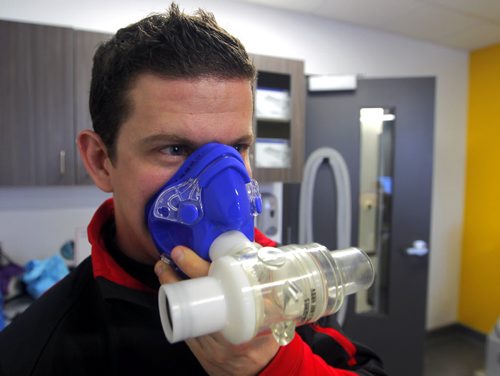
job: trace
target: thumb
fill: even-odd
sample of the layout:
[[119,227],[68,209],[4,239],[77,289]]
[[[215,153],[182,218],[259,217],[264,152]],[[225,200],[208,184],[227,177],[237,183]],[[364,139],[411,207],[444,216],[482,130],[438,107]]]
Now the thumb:
[[180,279],[170,265],[169,265],[164,261],[160,259],[161,260],[157,261],[154,267],[154,271],[159,280],[160,283],[163,284],[171,283],[179,281]]

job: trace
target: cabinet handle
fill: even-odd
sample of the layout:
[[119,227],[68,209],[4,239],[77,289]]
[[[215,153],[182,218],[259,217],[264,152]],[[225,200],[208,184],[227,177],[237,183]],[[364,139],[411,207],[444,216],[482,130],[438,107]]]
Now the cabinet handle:
[[66,169],[66,154],[64,150],[61,150],[59,156],[59,165],[60,169],[59,171],[61,176],[65,175]]

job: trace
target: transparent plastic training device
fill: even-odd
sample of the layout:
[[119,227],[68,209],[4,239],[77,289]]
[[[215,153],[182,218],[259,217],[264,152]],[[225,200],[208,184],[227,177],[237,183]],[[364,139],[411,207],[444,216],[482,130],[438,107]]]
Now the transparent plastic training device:
[[290,245],[279,247],[262,247],[248,240],[241,232],[231,231],[222,234],[214,240],[209,250],[212,261],[208,277],[186,280],[172,284],[162,285],[159,292],[159,306],[162,325],[167,338],[171,343],[220,331],[227,340],[234,344],[244,343],[261,333],[271,333],[280,345],[286,345],[293,339],[296,326],[314,322],[320,318],[335,313],[341,306],[345,296],[370,287],[374,278],[374,271],[369,257],[362,251],[356,248],[332,251],[317,243],[302,245]]

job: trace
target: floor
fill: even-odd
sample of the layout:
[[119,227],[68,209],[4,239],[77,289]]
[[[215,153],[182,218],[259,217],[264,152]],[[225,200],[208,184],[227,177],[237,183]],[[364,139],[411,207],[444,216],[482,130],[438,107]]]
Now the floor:
[[485,338],[481,335],[461,326],[455,325],[430,333],[427,337],[425,347],[424,370],[424,376],[484,376],[485,352]]

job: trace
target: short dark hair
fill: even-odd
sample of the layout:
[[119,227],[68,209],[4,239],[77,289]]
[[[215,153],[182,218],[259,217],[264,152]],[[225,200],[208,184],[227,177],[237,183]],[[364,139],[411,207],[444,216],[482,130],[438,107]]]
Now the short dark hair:
[[213,15],[203,10],[199,10],[193,15],[188,15],[180,11],[178,6],[173,3],[166,13],[156,14],[147,17],[136,23],[121,29],[108,41],[100,45],[94,56],[89,104],[94,130],[102,139],[108,150],[109,157],[113,161],[116,154],[116,141],[120,127],[130,114],[132,106],[126,96],[138,75],[144,73],[151,73],[163,78],[192,78],[213,77],[225,79],[247,79],[252,82],[255,78],[256,70],[245,49],[239,40],[228,33],[218,25]]

